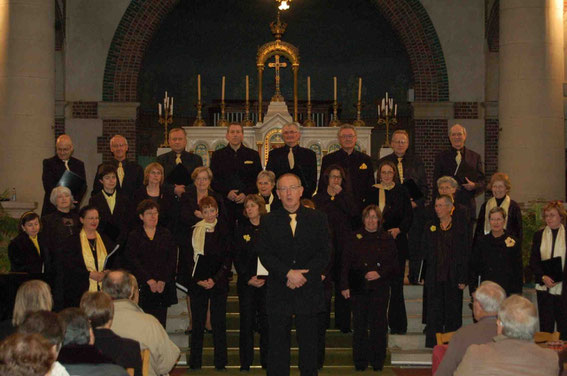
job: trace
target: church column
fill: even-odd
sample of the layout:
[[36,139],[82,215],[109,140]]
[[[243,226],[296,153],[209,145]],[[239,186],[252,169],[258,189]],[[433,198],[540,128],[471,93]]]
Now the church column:
[[262,122],[262,76],[264,67],[263,64],[262,65],[258,65],[258,122]]
[[540,198],[547,199],[563,199],[565,194],[565,146],[563,116],[562,87],[564,76],[563,33],[563,0],[500,0],[499,75],[499,118],[501,130],[499,141],[499,170],[509,174],[513,185],[513,197],[517,200],[524,202]]
[[294,99],[294,122],[298,122],[298,72],[299,66],[295,65],[293,65],[292,70],[293,70],[294,82],[294,87],[293,91]]

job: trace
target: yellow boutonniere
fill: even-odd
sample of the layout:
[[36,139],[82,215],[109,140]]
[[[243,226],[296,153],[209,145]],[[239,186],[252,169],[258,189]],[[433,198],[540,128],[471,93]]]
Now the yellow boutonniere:
[[362,163],[359,168],[359,169],[364,170],[365,170],[369,167],[364,163]]
[[246,234],[244,235],[243,236],[244,240],[247,242],[249,242],[251,238],[250,235]]
[[244,164],[251,164],[255,163],[251,160],[248,160],[244,161]]
[[435,232],[437,229],[438,228],[434,225],[433,224],[430,228],[431,233],[432,232]]
[[356,233],[356,237],[359,239],[362,239],[363,235],[362,237],[362,234],[358,233],[357,235]]
[[507,237],[505,240],[506,247],[512,247],[516,244],[515,240],[510,237]]

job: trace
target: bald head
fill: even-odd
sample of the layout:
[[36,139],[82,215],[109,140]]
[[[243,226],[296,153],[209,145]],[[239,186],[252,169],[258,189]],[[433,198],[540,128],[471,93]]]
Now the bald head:
[[121,135],[114,135],[110,140],[110,149],[114,157],[117,161],[121,162],[126,159],[126,154],[128,150],[128,143],[125,137]]
[[56,151],[57,155],[60,159],[64,161],[68,160],[71,156],[74,149],[73,144],[71,139],[68,135],[64,134],[58,137],[56,141]]
[[113,300],[122,299],[129,299],[132,295],[132,289],[133,287],[129,273],[121,270],[111,271],[104,276],[102,283],[102,290],[108,294]]

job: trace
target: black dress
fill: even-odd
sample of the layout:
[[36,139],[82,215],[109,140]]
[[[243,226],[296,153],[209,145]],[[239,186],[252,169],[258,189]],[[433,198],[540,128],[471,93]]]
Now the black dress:
[[248,285],[248,281],[257,274],[257,267],[258,255],[254,248],[259,227],[246,220],[238,223],[235,233],[234,240],[234,262],[238,275],[238,280],[237,287],[239,298],[240,320],[240,332],[239,345],[241,369],[249,369],[253,362],[254,354],[254,323],[257,322],[260,335],[260,363],[264,369],[267,367],[268,342],[268,325],[266,307],[266,285],[258,288],[250,285]]
[[177,202],[174,196],[162,186],[160,189],[160,195],[155,197],[149,196],[146,189],[146,186],[142,186],[135,191],[131,199],[130,220],[130,228],[134,229],[135,228],[142,224],[142,222],[137,213],[136,209],[140,202],[147,199],[150,199],[156,202],[159,206],[159,218],[158,225],[167,228],[171,231],[175,224],[175,211],[174,207]]
[[[395,243],[392,237],[385,231],[381,229],[371,233],[362,229],[352,234],[345,248],[342,267],[340,289],[345,290],[349,289],[352,301],[354,330],[353,337],[353,358],[356,369],[365,369],[370,363],[375,370],[382,369],[386,355],[387,339],[387,311],[390,282],[392,278],[399,274]],[[375,271],[380,275],[379,279],[372,281],[365,280],[366,272]]]
[[[281,201],[277,195],[276,193],[272,193],[271,196],[264,196],[259,193],[257,194],[264,199],[266,205],[268,205],[269,205],[269,209],[268,211],[268,206],[266,206],[266,209],[268,213],[274,210],[276,210],[282,207],[282,205]],[[270,205],[270,201],[270,197],[274,197],[271,199],[272,201]]]
[[52,250],[57,251],[62,243],[69,237],[78,233],[82,227],[78,214],[72,211],[68,213],[64,213],[58,210],[41,218],[42,226],[42,232],[45,234],[48,248]]
[[[124,262],[135,276],[138,282],[140,290],[140,298],[139,305],[145,312],[154,315],[160,322],[164,328],[166,327],[167,309],[170,305],[177,303],[175,283],[175,278],[177,255],[177,248],[170,232],[165,228],[157,226],[153,240],[148,237],[142,225],[130,233],[126,246]],[[147,281],[152,280],[165,282],[165,287],[163,293],[152,293]]]
[[100,233],[103,233],[113,241],[122,246],[124,245],[129,232],[129,225],[130,211],[131,209],[128,198],[116,190],[113,194],[115,197],[115,204],[114,209],[111,213],[106,197],[110,196],[103,190],[90,198],[89,204],[95,206],[99,214],[99,224],[98,228]]
[[[513,236],[521,243],[523,238],[523,232],[522,215],[521,210],[517,202],[511,199],[507,216],[506,227],[505,229],[507,233]],[[484,235],[484,231],[486,211],[486,201],[481,205],[478,217],[474,237],[474,243],[482,235]],[[496,199],[497,205],[500,206],[505,198],[500,199]]]
[[18,272],[38,274],[42,273],[51,274],[53,271],[53,261],[48,248],[45,233],[42,232],[38,233],[37,238],[40,250],[39,253],[31,239],[25,232],[20,232],[10,243],[8,247],[8,254],[11,266],[10,272]]
[[[403,288],[406,260],[409,255],[408,234],[413,218],[413,211],[409,194],[403,186],[397,184],[391,189],[385,191],[386,204],[382,214],[382,227],[386,230],[394,228],[399,228],[400,232],[395,240],[398,257],[398,275],[391,279],[391,291],[388,314],[388,318],[390,329],[392,334],[405,334],[407,331],[407,317],[403,292]],[[370,194],[367,200],[367,204],[374,204],[379,205],[379,190],[376,186],[371,189]]]
[[491,232],[487,235],[481,235],[475,243],[471,257],[471,280],[469,285],[474,292],[479,283],[479,276],[481,281],[489,280],[499,284],[505,290],[507,295],[516,294],[522,294],[523,278],[523,273],[521,244],[516,237],[506,231],[502,236],[494,237]]

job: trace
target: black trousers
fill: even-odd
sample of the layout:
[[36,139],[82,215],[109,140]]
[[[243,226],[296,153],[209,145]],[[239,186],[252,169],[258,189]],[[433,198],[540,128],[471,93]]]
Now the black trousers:
[[351,302],[343,297],[341,293],[340,286],[340,282],[342,263],[341,264],[342,256],[341,254],[335,256],[336,261],[333,266],[334,291],[335,299],[334,303],[335,313],[335,327],[343,332],[349,332],[351,327]]
[[206,290],[199,286],[195,286],[190,293],[190,301],[193,319],[193,324],[192,333],[189,340],[190,348],[189,364],[191,368],[200,368],[202,364],[202,358],[203,340],[208,303],[210,299],[211,323],[213,331],[214,355],[214,366],[218,368],[226,366],[228,361],[227,356],[226,319],[226,312],[227,292],[215,291],[215,288],[210,290]]
[[318,348],[317,361],[319,369],[323,367],[324,363],[325,355],[326,335],[326,331],[329,327],[330,323],[331,301],[333,288],[330,284],[325,284],[325,311],[318,314]]
[[555,332],[555,326],[557,323],[557,331],[560,331],[561,340],[567,340],[567,312],[563,312],[563,309],[560,295],[553,295],[545,291],[541,291],[537,290],[537,299],[538,311],[540,326],[540,331],[545,332]]
[[[272,311],[268,313],[269,336],[270,340],[269,347],[267,376],[290,376],[290,344],[292,315]],[[318,374],[317,363],[318,339],[318,317],[316,313],[311,315],[295,315],[295,322],[299,352],[300,376],[315,376]]]
[[[403,288],[405,271],[406,257],[404,253],[398,251],[398,273],[391,279],[390,284],[391,293],[389,301],[388,316],[388,320],[391,333],[407,333],[407,316]],[[406,236],[401,234],[398,236]]]
[[427,319],[426,342],[426,347],[432,348],[436,343],[436,332],[442,332],[440,333],[455,331],[462,326],[462,316],[463,290],[459,289],[457,281],[451,281],[447,282],[434,282],[434,285],[427,287]]
[[239,282],[238,290],[239,294],[240,325],[239,342],[239,347],[240,365],[244,368],[248,368],[253,364],[254,356],[254,323],[257,322],[258,328],[260,335],[260,363],[264,369],[267,365],[269,340],[268,320],[266,309],[266,286],[258,288]]
[[388,322],[387,319],[387,304],[389,296],[388,288],[384,287],[364,294],[352,296],[353,318],[353,359],[355,367],[365,369],[369,363],[376,369],[382,369],[386,355]]

